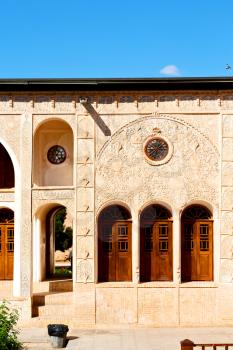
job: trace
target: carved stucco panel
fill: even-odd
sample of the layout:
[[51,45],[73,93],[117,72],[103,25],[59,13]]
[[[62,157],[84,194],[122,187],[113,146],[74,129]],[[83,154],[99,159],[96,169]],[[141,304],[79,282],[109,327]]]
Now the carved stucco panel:
[[[219,167],[218,160],[218,153],[208,138],[190,125],[179,120],[163,116],[140,118],[137,122],[133,122],[122,128],[112,136],[111,140],[106,143],[99,154],[96,172],[96,202],[97,208],[103,203],[110,200],[126,200],[129,205],[139,208],[146,202],[152,200],[164,200],[172,205],[180,207],[189,201],[199,199],[205,200],[211,203],[217,203]],[[147,163],[144,156],[143,147],[143,143],[148,136],[152,134],[154,128],[158,128],[161,132],[161,136],[165,136],[173,144],[174,150],[173,156],[168,163],[160,166],[153,166]],[[211,172],[212,176],[208,176]]]
[[93,138],[94,136],[94,122],[93,118],[89,115],[85,115],[87,116],[78,116],[78,130],[77,134],[78,138]]
[[5,127],[0,128],[0,138],[8,144],[12,149],[20,163],[20,126],[22,117],[17,115],[0,115],[0,125],[4,125]]
[[93,163],[94,159],[94,140],[92,139],[78,139],[78,143],[77,141],[78,147],[78,163]]
[[225,161],[233,161],[233,138],[223,138],[222,151],[222,160]]
[[223,118],[223,137],[233,137],[233,115],[224,115]]
[[221,258],[225,258],[232,259],[233,257],[233,236],[231,235],[222,235],[221,238]]
[[233,235],[233,211],[223,211],[221,215],[221,232],[222,234]]
[[77,187],[93,187],[94,185],[94,168],[92,164],[78,164],[77,167]]
[[222,210],[232,210],[233,208],[233,187],[223,187],[222,190]]
[[228,283],[232,283],[233,281],[233,259],[221,259],[220,272],[220,278],[222,282]]
[[86,235],[88,236],[77,236],[77,258],[80,259],[93,259],[94,257],[94,241],[93,236]]
[[74,217],[74,209],[75,205],[74,200],[73,198],[67,199],[62,198],[46,199],[37,199],[33,197],[32,206],[32,215],[34,216],[40,207],[45,206],[51,204],[57,204],[66,207],[67,211],[71,216],[73,219]]
[[77,259],[77,276],[76,281],[79,282],[87,283],[88,282],[93,282],[94,280],[94,260],[92,259],[86,259],[88,260],[81,259]]
[[94,209],[94,189],[92,188],[78,188],[77,191],[77,211],[93,211]]
[[94,235],[94,217],[93,212],[77,212],[77,235],[81,235],[92,236]]
[[225,186],[233,186],[233,162],[222,162],[222,185]]

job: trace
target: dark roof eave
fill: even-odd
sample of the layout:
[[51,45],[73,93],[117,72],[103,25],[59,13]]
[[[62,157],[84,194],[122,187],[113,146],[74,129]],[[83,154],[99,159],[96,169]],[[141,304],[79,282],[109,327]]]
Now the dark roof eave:
[[141,90],[150,91],[162,90],[166,91],[179,90],[224,90],[233,89],[233,77],[210,77],[206,78],[201,78],[117,78],[95,79],[0,79],[0,91],[32,91],[101,91],[137,91]]

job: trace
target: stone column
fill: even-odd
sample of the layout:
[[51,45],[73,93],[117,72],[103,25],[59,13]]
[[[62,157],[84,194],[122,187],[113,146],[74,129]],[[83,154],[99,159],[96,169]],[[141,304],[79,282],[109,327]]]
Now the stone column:
[[76,292],[75,296],[76,312],[76,319],[83,324],[91,324],[95,323],[95,290],[94,286],[95,276],[94,264],[95,228],[94,189],[94,160],[95,156],[94,135],[94,121],[90,115],[84,112],[77,115],[78,121],[77,144],[77,180],[76,201],[77,215],[76,238],[76,265],[75,288]]
[[14,281],[13,292],[15,296],[30,298],[32,289],[32,238],[31,215],[31,185],[32,163],[32,115],[27,113],[21,116],[20,141],[20,179],[17,180],[19,186],[16,190],[16,228],[15,247],[16,253],[15,255],[17,259],[14,263]]
[[134,283],[139,283],[140,277],[140,235],[139,218],[137,214],[138,213],[132,213],[132,279]]
[[221,254],[220,277],[220,282],[233,282],[233,115],[222,115],[222,156],[221,161],[222,171],[221,194],[222,192],[221,205]]
[[181,222],[179,210],[174,210],[173,217],[173,278],[174,282],[179,283],[181,282]]

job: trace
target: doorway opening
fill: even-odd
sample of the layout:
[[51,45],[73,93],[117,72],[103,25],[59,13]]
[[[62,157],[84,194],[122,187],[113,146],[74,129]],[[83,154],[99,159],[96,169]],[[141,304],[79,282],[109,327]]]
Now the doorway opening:
[[13,280],[14,258],[14,212],[8,208],[0,209],[0,280]]
[[45,241],[46,249],[45,253],[46,265],[46,279],[72,279],[73,259],[73,238],[72,219],[67,212],[66,207],[62,206],[57,206],[49,211],[46,217],[46,243]]

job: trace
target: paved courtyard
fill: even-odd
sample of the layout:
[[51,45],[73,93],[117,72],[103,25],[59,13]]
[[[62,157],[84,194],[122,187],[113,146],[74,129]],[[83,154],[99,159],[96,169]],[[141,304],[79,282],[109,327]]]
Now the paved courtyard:
[[[187,338],[197,343],[208,343],[212,342],[221,343],[233,343],[233,328],[227,327],[229,328],[127,328],[123,329],[71,329],[68,334],[69,341],[65,349],[76,350],[154,350],[180,350],[180,341]],[[28,329],[21,329],[20,338],[28,350],[33,349],[39,350],[52,349],[49,343],[47,333],[47,329],[32,328]]]

